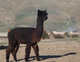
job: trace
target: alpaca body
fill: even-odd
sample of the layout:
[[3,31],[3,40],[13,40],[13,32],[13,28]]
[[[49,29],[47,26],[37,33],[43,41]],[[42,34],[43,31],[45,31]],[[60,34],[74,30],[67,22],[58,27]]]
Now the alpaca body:
[[38,15],[37,19],[37,23],[36,28],[31,28],[33,27],[27,28],[21,27],[15,28],[8,32],[8,39],[9,43],[7,48],[6,51],[6,62],[9,62],[9,57],[10,53],[12,53],[14,60],[17,61],[16,54],[19,48],[20,42],[22,44],[26,44],[25,54],[26,52],[25,57],[25,61],[28,61],[30,54],[31,46],[32,46],[36,55],[36,59],[39,61],[40,60],[39,57],[39,48],[37,43],[41,40],[41,37],[43,33],[43,23],[46,19],[47,21],[47,14],[46,10],[44,11],[42,11],[38,10],[38,14],[36,15]]
[[[32,44],[36,42],[39,42],[40,41],[40,39],[42,37],[38,36],[37,32],[38,33],[37,31],[36,28],[22,28],[23,27],[15,28],[11,30],[11,31],[8,33],[9,40],[10,40],[9,43],[10,45],[16,43],[16,40],[18,43],[21,43],[21,44]],[[11,43],[10,41],[12,41]],[[42,34],[41,35],[42,35]],[[33,36],[34,36],[34,37]],[[12,40],[13,40],[13,41]],[[13,42],[13,43],[12,43]]]

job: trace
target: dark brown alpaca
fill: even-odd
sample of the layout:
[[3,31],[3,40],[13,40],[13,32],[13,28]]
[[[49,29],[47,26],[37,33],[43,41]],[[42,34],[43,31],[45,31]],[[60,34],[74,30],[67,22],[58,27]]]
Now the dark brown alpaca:
[[33,27],[29,28],[24,28],[18,27],[20,28],[15,28],[8,32],[8,36],[9,44],[6,50],[6,62],[9,62],[9,57],[10,53],[12,53],[14,60],[17,61],[16,54],[19,48],[20,43],[23,44],[28,44],[26,45],[25,54],[26,52],[25,57],[25,61],[29,61],[28,60],[30,54],[31,46],[32,46],[36,55],[36,59],[39,61],[40,60],[39,57],[39,48],[37,43],[41,40],[41,38],[43,31],[43,25],[44,21],[48,19],[46,10],[42,11],[44,10],[38,10],[37,17],[38,15],[37,19],[37,23],[36,28],[31,28]]

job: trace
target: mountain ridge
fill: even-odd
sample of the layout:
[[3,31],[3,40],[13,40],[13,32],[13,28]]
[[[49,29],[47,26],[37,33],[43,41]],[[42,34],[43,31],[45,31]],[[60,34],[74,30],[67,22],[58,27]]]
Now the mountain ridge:
[[[36,27],[34,26],[36,26],[37,14],[37,10],[39,9],[44,10],[46,9],[48,13],[48,19],[45,23],[44,26],[45,24],[45,29],[49,31],[53,31],[54,30],[58,31],[62,31],[68,28],[69,27],[80,27],[80,16],[79,18],[80,14],[80,10],[79,8],[80,4],[80,0],[49,0],[51,1],[47,0],[0,0],[0,31],[2,32],[6,32],[9,30],[7,29],[14,28],[19,26],[23,26],[23,25],[27,27],[28,26]],[[69,23],[68,27],[67,24],[67,23]]]

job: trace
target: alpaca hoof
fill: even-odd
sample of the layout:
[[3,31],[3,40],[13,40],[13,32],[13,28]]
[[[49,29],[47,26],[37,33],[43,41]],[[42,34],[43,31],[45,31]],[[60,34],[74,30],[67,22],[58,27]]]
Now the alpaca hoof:
[[5,61],[8,62],[10,61]]
[[37,61],[40,61],[40,59],[37,59]]
[[6,62],[9,62],[9,60],[6,60]]
[[28,59],[25,59],[25,62],[29,62]]
[[30,61],[26,61],[24,62],[28,62]]

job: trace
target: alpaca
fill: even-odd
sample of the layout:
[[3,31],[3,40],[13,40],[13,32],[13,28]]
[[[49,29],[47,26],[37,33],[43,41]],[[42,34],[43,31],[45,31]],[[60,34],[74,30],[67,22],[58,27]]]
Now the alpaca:
[[39,61],[40,60],[39,57],[39,48],[37,43],[41,40],[41,38],[43,31],[43,27],[44,21],[48,19],[46,10],[38,10],[37,17],[38,15],[37,19],[37,23],[36,28],[28,27],[29,28],[19,27],[13,29],[8,32],[8,42],[9,42],[8,46],[6,50],[6,62],[9,62],[9,57],[10,53],[12,53],[14,60],[17,61],[16,54],[19,48],[20,42],[22,44],[26,44],[25,53],[25,61],[28,61],[30,55],[31,45],[32,47],[33,48],[36,55],[36,59]]

